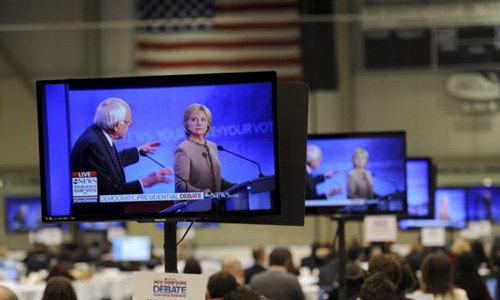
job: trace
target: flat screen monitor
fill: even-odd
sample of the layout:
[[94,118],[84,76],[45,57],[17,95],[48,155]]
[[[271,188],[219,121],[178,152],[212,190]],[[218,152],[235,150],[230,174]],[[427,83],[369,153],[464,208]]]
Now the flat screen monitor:
[[67,231],[68,227],[66,223],[58,224],[41,224],[41,198],[37,195],[29,196],[21,195],[9,195],[5,197],[5,219],[7,232],[11,233],[35,231],[45,227],[52,227],[56,226],[61,228],[63,231]]
[[498,284],[498,277],[495,275],[491,275],[493,276],[489,276],[483,277],[485,281],[492,300],[496,300],[499,299]]
[[126,223],[122,222],[81,222],[79,225],[80,230],[83,231],[105,231],[110,227],[124,227]]
[[[219,223],[213,222],[194,222],[192,226],[192,227],[197,228],[215,228],[219,227]],[[189,227],[191,223],[191,222],[177,222],[177,227],[184,227],[182,228]],[[160,222],[156,222],[155,225],[156,229],[161,230],[165,229],[164,228],[164,223]]]
[[202,219],[241,216],[279,215],[281,210],[276,98],[276,72],[215,74],[95,79],[77,79],[37,82],[39,121],[40,158],[42,185],[42,220],[47,222],[62,221],[81,221],[183,219]]
[[405,230],[412,229],[416,229],[424,227],[435,227],[458,228],[466,228],[467,218],[466,210],[467,190],[464,188],[440,188],[435,190],[434,217],[435,218],[427,220],[409,219],[400,220],[399,225],[400,229]]
[[468,220],[471,221],[489,220],[496,224],[500,223],[500,187],[476,187],[468,187],[468,202],[467,207]]
[[151,259],[151,238],[148,236],[124,236],[113,239],[112,246],[112,259],[116,261],[147,261]]
[[433,167],[429,158],[409,158],[407,161],[407,188],[408,210],[408,217],[413,219],[420,218],[432,218],[434,214],[434,184]]
[[338,213],[358,215],[371,214],[406,214],[407,210],[406,191],[406,142],[404,132],[381,132],[377,133],[361,133],[318,135],[310,135],[308,139],[306,175],[306,214],[334,214]]

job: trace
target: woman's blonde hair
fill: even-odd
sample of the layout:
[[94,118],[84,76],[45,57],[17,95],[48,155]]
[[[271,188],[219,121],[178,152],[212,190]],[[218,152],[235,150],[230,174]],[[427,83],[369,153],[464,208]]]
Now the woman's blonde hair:
[[354,164],[354,160],[356,156],[363,156],[365,158],[366,162],[368,161],[369,155],[368,151],[364,150],[366,149],[358,148],[353,153],[352,159]]
[[193,103],[187,107],[184,113],[183,124],[184,130],[186,135],[189,136],[191,133],[188,128],[188,123],[191,116],[192,115],[200,111],[204,112],[207,118],[208,124],[206,133],[203,135],[205,136],[210,132],[212,120],[212,115],[210,110],[205,106],[201,104],[195,103]]

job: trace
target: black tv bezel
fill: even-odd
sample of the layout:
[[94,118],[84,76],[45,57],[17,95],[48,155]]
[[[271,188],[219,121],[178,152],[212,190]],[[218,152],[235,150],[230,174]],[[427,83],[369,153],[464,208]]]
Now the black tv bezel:
[[[404,147],[405,175],[405,198],[403,202],[404,207],[403,211],[399,212],[382,211],[372,212],[327,212],[319,211],[319,208],[323,209],[326,206],[318,207],[318,212],[305,205],[305,215],[310,216],[330,216],[334,218],[340,217],[349,220],[360,220],[367,215],[388,215],[405,216],[407,213],[407,202],[406,169],[407,152],[406,137],[406,131],[374,131],[372,132],[355,132],[318,134],[309,134],[307,138],[307,144],[312,139],[334,139],[357,138],[393,137],[403,136],[404,142]],[[332,207],[334,206],[328,206],[325,208]]]
[[[275,71],[261,71],[263,72],[191,74],[157,76],[98,78],[89,78],[58,80],[41,80],[36,82],[37,93],[39,151],[42,209],[42,223],[83,221],[88,222],[126,221],[135,220],[141,222],[195,220],[209,222],[214,219],[221,223],[224,218],[243,216],[254,218],[261,216],[269,216],[280,215],[282,210],[281,203],[282,192],[280,183],[281,179],[280,168],[277,97],[277,76]],[[187,86],[216,85],[246,83],[257,83],[260,82],[270,82],[272,86],[273,127],[275,168],[275,180],[276,184],[275,199],[270,210],[234,211],[227,212],[219,211],[173,213],[166,214],[154,213],[111,215],[59,216],[47,216],[48,198],[47,189],[50,179],[48,167],[45,162],[47,153],[45,149],[48,145],[45,134],[46,130],[45,117],[46,113],[44,87],[49,84],[67,84],[70,89],[86,90],[132,88],[141,88]]]
[[[467,187],[459,186],[445,186],[443,187],[436,187],[434,190],[434,207],[435,205],[435,193],[439,190],[464,190],[465,192],[465,211],[466,215],[465,220],[465,226],[463,227],[447,226],[434,226],[437,228],[441,228],[453,230],[454,229],[463,229],[467,227],[468,220],[467,217],[467,212],[468,206],[467,202],[468,196],[468,191]],[[416,220],[416,221],[423,220],[425,219],[411,218],[402,218],[402,219],[398,221],[398,226],[399,230],[404,231],[409,231],[420,230],[426,226],[412,226],[405,228],[401,228],[400,223],[403,219]],[[433,218],[426,220],[434,220],[434,216]],[[435,209],[433,209],[434,214],[435,216]]]
[[472,186],[467,186],[467,201],[466,199],[467,207],[467,221],[470,222],[489,221],[492,223],[490,224],[500,224],[500,220],[499,222],[494,222],[494,220],[482,219],[472,219],[470,218],[469,207],[471,206],[470,201],[470,192],[469,194],[470,189],[477,188],[491,188],[500,190],[500,186],[496,186],[496,185],[488,187],[484,186],[476,185],[470,185]]

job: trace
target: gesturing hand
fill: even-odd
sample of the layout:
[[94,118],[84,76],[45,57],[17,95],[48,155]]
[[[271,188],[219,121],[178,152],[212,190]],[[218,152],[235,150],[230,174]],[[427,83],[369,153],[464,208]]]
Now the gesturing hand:
[[158,147],[161,143],[158,141],[153,141],[155,142],[150,142],[143,145],[137,148],[140,150],[142,150],[149,154],[150,153],[155,153],[158,149]]

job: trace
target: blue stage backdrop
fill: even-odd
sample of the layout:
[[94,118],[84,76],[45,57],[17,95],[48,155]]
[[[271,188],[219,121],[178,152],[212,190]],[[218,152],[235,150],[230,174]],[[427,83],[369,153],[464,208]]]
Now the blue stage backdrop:
[[485,220],[489,220],[488,211],[488,200],[490,203],[492,220],[495,224],[500,222],[500,188],[496,187],[492,188],[484,187],[468,187],[468,219],[472,221]]
[[331,170],[335,170],[338,172],[335,177],[317,185],[317,190],[319,194],[324,193],[336,187],[340,186],[344,187],[343,192],[328,199],[347,199],[347,178],[348,174],[353,168],[352,158],[354,150],[361,148],[368,152],[369,156],[366,169],[372,171],[374,193],[378,195],[383,196],[399,191],[405,191],[406,185],[404,147],[404,142],[398,137],[378,137],[376,138],[357,138],[339,139],[334,141],[325,139],[309,140],[308,145],[316,145],[322,150],[323,158],[321,164],[313,171],[313,175],[323,174]]
[[[263,174],[267,176],[275,175],[272,100],[272,87],[270,83],[254,83],[250,84],[149,88],[90,90],[68,90],[69,129],[70,141],[67,145],[72,147],[82,132],[92,124],[96,108],[100,102],[109,97],[118,97],[126,101],[131,107],[133,123],[124,139],[116,142],[117,149],[140,146],[146,142],[160,141],[161,145],[158,152],[150,156],[166,166],[173,168],[173,156],[176,146],[186,138],[183,128],[183,115],[186,108],[193,103],[203,104],[212,111],[212,127],[207,139],[232,151],[256,161],[261,164]],[[256,165],[225,152],[219,152],[218,155],[221,162],[223,178],[234,183],[240,183],[250,179],[257,178],[259,173]],[[143,178],[161,167],[142,156],[138,163],[125,168],[127,181]],[[174,183],[161,184],[145,189],[145,193],[157,193],[174,192]],[[52,215],[69,215],[69,197],[68,204],[60,207],[52,206]]]
[[407,160],[407,190],[408,212],[408,216],[425,216],[429,214],[429,203],[430,199],[429,194],[429,186],[428,161],[424,160]]

